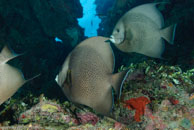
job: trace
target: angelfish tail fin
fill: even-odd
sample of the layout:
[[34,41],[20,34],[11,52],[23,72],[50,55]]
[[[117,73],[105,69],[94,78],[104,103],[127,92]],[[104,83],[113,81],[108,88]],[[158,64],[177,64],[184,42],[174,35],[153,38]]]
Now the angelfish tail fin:
[[177,24],[175,24],[170,26],[169,26],[161,30],[161,37],[163,38],[171,44],[174,44],[175,33]]
[[114,74],[111,76],[111,84],[113,87],[117,95],[120,97],[123,85],[124,82],[128,75],[129,70],[127,70],[129,69],[125,70],[121,72]]

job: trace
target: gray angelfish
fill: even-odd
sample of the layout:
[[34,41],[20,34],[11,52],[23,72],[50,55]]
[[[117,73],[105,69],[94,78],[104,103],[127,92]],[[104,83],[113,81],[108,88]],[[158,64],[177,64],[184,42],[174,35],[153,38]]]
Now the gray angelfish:
[[106,42],[104,42],[110,38],[100,37],[94,37],[85,40],[78,45],[69,55],[66,59],[58,76],[57,82],[62,88],[65,94],[69,100],[75,103],[82,104],[93,108],[95,111],[104,115],[108,115],[112,108],[114,103],[113,97],[112,93],[114,88],[116,93],[120,95],[122,87],[123,82],[122,82],[127,74],[127,71],[123,71],[119,73],[113,74],[114,64],[114,56],[110,44]]
[[150,3],[148,4],[144,4],[133,8],[123,15],[117,23],[112,33],[111,38],[110,40],[114,43],[117,48],[124,52],[135,52],[143,54],[152,57],[157,58],[161,58],[161,56],[164,50],[164,43],[163,38],[171,44],[173,44],[174,40],[176,24],[172,25],[168,27],[164,28],[164,22],[162,14],[159,11],[156,7],[157,3]]
[[10,66],[12,65],[7,64],[8,61],[18,56],[14,56],[10,50],[7,46],[6,46],[5,45],[0,54],[0,106],[3,103],[13,95],[23,84],[32,79],[26,80],[23,77],[23,76],[22,72],[18,69],[14,67]]

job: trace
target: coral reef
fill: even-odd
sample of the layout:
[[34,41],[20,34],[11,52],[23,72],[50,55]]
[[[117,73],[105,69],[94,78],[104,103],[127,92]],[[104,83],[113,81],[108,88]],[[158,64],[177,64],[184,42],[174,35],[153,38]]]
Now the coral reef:
[[[18,1],[8,0],[0,0],[0,47],[2,48],[4,44],[10,45],[13,50],[18,53],[26,52],[24,55],[8,63],[21,69],[27,79],[33,75],[41,73],[40,77],[23,86],[16,95],[0,106],[0,130],[38,130],[36,129],[44,130],[100,130],[153,130],[157,129],[162,130],[190,130],[194,129],[194,64],[193,40],[194,20],[192,16],[193,12],[193,0],[189,0],[186,2],[179,0],[170,0],[170,4],[161,5],[157,8],[162,11],[167,25],[174,23],[178,23],[175,44],[172,48],[167,45],[166,50],[164,54],[171,60],[167,61],[147,60],[149,58],[136,54],[124,54],[115,49],[116,64],[119,71],[130,68],[129,75],[123,83],[122,94],[119,101],[115,94],[114,107],[109,117],[99,115],[94,111],[87,107],[66,101],[64,96],[61,90],[53,80],[66,56],[71,50],[83,37],[83,30],[78,26],[76,18],[82,16],[81,6],[78,0],[22,0]],[[112,8],[106,13],[107,5],[106,1],[101,2],[99,0],[95,2],[103,7],[98,7],[99,11],[103,8],[104,12],[97,13],[105,13],[106,16],[103,16],[101,26],[99,30],[99,35],[110,36],[112,30],[117,20],[127,11],[134,6],[152,1],[148,0],[144,1],[126,0],[116,0]],[[55,42],[55,37],[60,38],[63,42]],[[172,54],[170,58],[168,56]]]
[[[132,75],[128,77],[128,78],[125,82],[121,99],[122,100],[115,105],[118,106],[114,108],[114,116],[117,121],[122,122],[129,125],[130,128],[136,128],[141,129],[143,128],[151,130],[158,128],[159,129],[189,129],[187,130],[193,129],[193,116],[192,112],[194,108],[193,92],[194,88],[192,80],[193,69],[184,72],[177,66],[171,66],[160,64],[156,64],[158,63],[151,61],[147,61],[149,62],[145,62],[138,64],[131,64],[129,67],[131,70]],[[140,123],[134,123],[134,117],[136,117],[136,113],[132,110],[129,111],[126,107],[126,100],[130,101],[131,100],[137,99],[142,96],[150,98],[150,103],[146,105],[144,114],[143,119]],[[141,109],[143,104],[141,102],[139,105],[139,109]],[[121,70],[126,68],[122,67]],[[136,101],[134,104],[138,104]]]
[[97,116],[91,113],[82,114],[78,113],[77,116],[80,120],[81,124],[85,124],[89,122],[91,122],[91,124],[95,126],[95,125],[98,121],[99,120]]
[[96,14],[100,14],[104,16],[106,15],[106,14],[110,9],[113,5],[114,4],[114,0],[105,0],[107,1],[101,0],[96,0],[95,3],[97,5],[97,9],[95,10],[99,13]]
[[[169,129],[182,129],[189,130],[194,129],[194,88],[193,83],[194,69],[183,71],[177,66],[171,66],[157,63],[153,61],[148,61],[136,64],[132,64],[127,67],[122,66],[119,70],[120,71],[130,67],[130,73],[124,83],[121,98],[117,101],[115,97],[115,104],[110,117],[102,116],[97,114],[89,108],[84,106],[79,106],[67,101],[61,102],[47,99],[43,94],[39,97],[29,95],[18,100],[12,98],[4,104],[5,110],[0,112],[0,130],[8,129],[14,130],[18,128],[23,129],[54,129],[59,130],[63,129],[74,130],[94,129],[115,130],[131,130],[135,129],[139,130],[143,129],[150,130],[158,129],[162,130]],[[7,118],[9,114],[12,117]]]

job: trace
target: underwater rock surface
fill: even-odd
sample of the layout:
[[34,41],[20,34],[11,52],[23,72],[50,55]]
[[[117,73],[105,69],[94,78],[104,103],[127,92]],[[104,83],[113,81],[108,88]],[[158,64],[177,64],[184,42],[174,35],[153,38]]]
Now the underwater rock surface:
[[[20,69],[24,74],[25,79],[28,79],[37,75],[41,73],[41,76],[28,83],[24,85],[27,89],[22,86],[21,90],[25,90],[35,91],[35,93],[40,94],[41,92],[46,90],[48,93],[56,91],[56,87],[60,92],[60,89],[54,81],[55,77],[59,70],[63,62],[68,54],[73,48],[77,44],[82,40],[84,36],[83,29],[78,25],[77,18],[82,17],[82,8],[79,0],[26,0],[21,0],[17,1],[13,0],[0,0],[0,48],[2,48],[5,44],[9,46],[15,53],[20,54],[25,54],[9,62],[12,66]],[[62,42],[56,42],[55,39],[56,37],[62,40]],[[56,86],[53,90],[51,86]]]
[[[73,0],[75,1],[67,0],[40,0],[42,1],[36,0],[22,0],[18,1],[10,0],[9,1],[5,0],[0,0],[0,15],[1,27],[0,34],[1,44],[5,44],[8,43],[12,45],[21,45],[20,48],[27,50],[23,47],[28,46],[42,42],[55,40],[53,38],[57,37],[65,42],[70,42],[67,44],[71,44],[72,37],[67,34],[65,30],[69,30],[75,27],[79,33],[78,34],[79,37],[82,37],[83,35],[82,29],[78,25],[76,18],[82,17],[82,8],[80,4],[79,0]],[[79,38],[77,42],[79,42]]]
[[[4,104],[5,110],[0,112],[0,129],[4,130],[8,128],[11,130],[21,129],[44,129],[49,130],[53,129],[58,130],[83,130],[87,129],[96,130],[100,129],[109,130],[135,130],[133,129],[141,130],[143,129],[148,130],[161,129],[159,130],[172,129],[181,129],[190,130],[194,129],[194,88],[193,84],[194,80],[194,70],[192,69],[185,72],[181,70],[179,66],[170,66],[157,63],[153,61],[149,61],[136,64],[132,64],[127,67],[121,67],[119,71],[129,68],[131,70],[129,75],[125,81],[122,92],[121,98],[118,102],[116,99],[113,111],[109,117],[101,116],[97,114],[92,110],[87,107],[74,105],[73,103],[67,101],[61,102],[47,99],[43,94],[39,97],[31,95],[27,95],[19,100],[12,98]],[[131,104],[133,99],[136,99],[136,103]],[[136,120],[136,115],[139,115],[140,120]]]

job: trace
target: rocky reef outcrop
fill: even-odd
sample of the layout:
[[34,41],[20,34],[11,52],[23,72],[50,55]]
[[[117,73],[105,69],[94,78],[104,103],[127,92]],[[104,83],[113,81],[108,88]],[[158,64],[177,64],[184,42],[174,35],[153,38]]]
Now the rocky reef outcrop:
[[1,33],[0,31],[1,36],[1,40],[4,44],[8,43],[12,45],[20,45],[23,50],[26,50],[26,46],[30,46],[36,45],[42,42],[48,41],[52,42],[56,36],[57,37],[62,40],[66,43],[71,44],[73,37],[68,33],[70,30],[73,32],[77,31],[78,37],[76,42],[79,42],[83,34],[81,29],[78,25],[76,18],[82,17],[82,8],[78,0],[71,1],[69,0],[45,0],[41,1],[37,0],[29,0],[25,1],[25,0],[16,1],[8,0],[10,1],[5,0],[1,0],[0,3]]
[[[24,54],[19,57],[8,63],[20,69],[24,73],[24,77],[28,79],[36,75],[41,73],[41,75],[33,81],[25,85],[29,86],[25,88],[30,88],[34,89],[35,88],[30,86],[38,86],[39,89],[45,88],[45,86],[53,86],[55,77],[57,73],[65,59],[67,55],[72,49],[75,45],[79,43],[83,38],[83,29],[78,25],[77,18],[82,17],[82,8],[79,0],[21,0],[17,1],[11,0],[0,0],[0,47],[2,48],[5,44],[10,46],[13,51],[18,54]],[[56,37],[62,40],[62,42],[56,42],[55,39]],[[44,87],[41,86],[44,85]]]
[[95,3],[97,5],[96,12],[97,10],[97,14],[106,15],[106,13],[109,11],[110,7],[111,9],[114,3],[114,0],[105,0],[107,1],[100,0],[96,0]]

